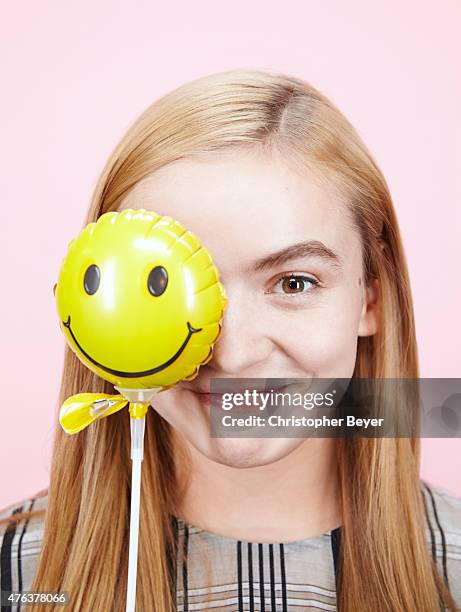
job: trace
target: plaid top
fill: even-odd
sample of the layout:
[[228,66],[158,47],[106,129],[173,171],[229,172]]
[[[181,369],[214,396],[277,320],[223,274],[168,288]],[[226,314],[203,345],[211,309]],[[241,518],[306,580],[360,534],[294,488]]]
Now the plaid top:
[[[177,536],[176,600],[178,612],[187,612],[207,610],[233,612],[293,612],[303,610],[336,610],[336,570],[341,540],[341,527],[316,537],[308,538],[293,542],[272,544],[243,541],[223,536],[198,528],[172,516]],[[461,609],[461,500],[442,489],[422,483],[422,492],[426,510],[427,525],[426,530],[428,548],[446,581],[457,604]],[[34,517],[13,527],[0,526],[1,560],[0,570],[1,591],[26,591],[30,589],[40,550],[43,533],[43,521]],[[22,510],[46,508],[47,495],[40,495],[4,509],[0,513],[0,519]],[[12,610],[20,610],[20,606],[13,606]],[[11,609],[2,607],[2,612]],[[181,561],[184,552],[185,562]]]

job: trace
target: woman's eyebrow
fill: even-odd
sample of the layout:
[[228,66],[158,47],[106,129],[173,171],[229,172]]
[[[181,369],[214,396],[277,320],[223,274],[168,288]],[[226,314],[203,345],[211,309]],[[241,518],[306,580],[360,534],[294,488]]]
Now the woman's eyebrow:
[[261,272],[288,262],[295,259],[299,259],[303,257],[314,257],[321,258],[338,270],[343,268],[343,264],[340,256],[320,241],[316,240],[311,240],[294,244],[256,260],[252,266],[252,269],[257,272]]

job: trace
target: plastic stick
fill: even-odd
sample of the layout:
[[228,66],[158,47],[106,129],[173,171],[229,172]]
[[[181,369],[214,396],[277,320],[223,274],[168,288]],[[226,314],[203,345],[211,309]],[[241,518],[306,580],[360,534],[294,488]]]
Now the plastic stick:
[[143,457],[143,446],[145,423],[145,417],[139,418],[130,417],[131,441],[132,477],[129,546],[128,578],[126,612],[135,612],[136,592],[138,551],[139,529],[140,503],[141,479],[141,468]]

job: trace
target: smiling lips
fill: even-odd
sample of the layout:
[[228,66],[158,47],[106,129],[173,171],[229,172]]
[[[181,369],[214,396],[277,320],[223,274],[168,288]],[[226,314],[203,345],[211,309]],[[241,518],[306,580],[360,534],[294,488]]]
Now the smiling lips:
[[79,343],[74,334],[71,328],[71,318],[70,313],[66,322],[62,321],[63,325],[68,329],[73,340],[83,355],[95,365],[108,373],[128,378],[135,378],[147,376],[154,374],[165,369],[173,363],[181,355],[193,334],[201,331],[203,328],[193,328],[189,321],[187,322],[188,332],[186,337],[181,346],[172,357],[162,364],[153,368],[147,370],[135,372],[126,372],[110,368],[99,363],[88,354]]

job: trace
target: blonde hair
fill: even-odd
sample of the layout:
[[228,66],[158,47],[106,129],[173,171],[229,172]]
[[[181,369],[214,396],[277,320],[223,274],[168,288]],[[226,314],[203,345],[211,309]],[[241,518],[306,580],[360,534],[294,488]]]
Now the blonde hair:
[[[379,333],[368,337],[359,337],[354,378],[412,378],[419,377],[413,309],[407,267],[395,212],[384,177],[351,124],[329,100],[307,82],[287,76],[248,70],[234,70],[208,76],[181,86],[152,104],[127,132],[110,157],[96,188],[86,221],[94,221],[104,212],[117,209],[130,190],[142,179],[173,160],[232,147],[257,146],[269,152],[273,146],[300,168],[309,169],[335,188],[347,204],[361,236],[365,278],[379,280],[381,307]],[[337,605],[341,612],[372,611],[434,612],[442,601],[450,611],[457,608],[428,552],[419,470],[420,452],[419,438],[395,438],[337,439],[343,523]],[[129,423],[123,411],[93,424],[77,436],[69,436],[56,426],[43,546],[32,590],[37,591],[70,591],[73,610],[118,610],[123,604],[126,595],[130,475]],[[171,561],[176,551],[170,521],[187,481],[188,455],[180,449],[171,426],[152,409],[147,416],[139,556],[137,609],[158,612],[174,610]],[[77,392],[112,392],[111,386],[90,373],[67,347],[59,402]],[[178,479],[174,469],[173,447],[184,472],[184,479]]]

